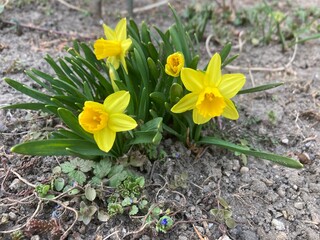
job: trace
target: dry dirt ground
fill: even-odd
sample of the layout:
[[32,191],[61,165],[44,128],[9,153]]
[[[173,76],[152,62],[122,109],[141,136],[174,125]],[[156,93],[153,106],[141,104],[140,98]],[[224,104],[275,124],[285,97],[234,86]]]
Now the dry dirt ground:
[[[164,160],[155,162],[154,175],[144,174],[148,184],[146,190],[151,202],[164,202],[167,207],[178,213],[173,217],[177,225],[166,234],[157,234],[150,228],[130,235],[125,239],[175,239],[184,240],[201,239],[198,234],[202,235],[203,239],[268,240],[320,240],[320,149],[319,145],[320,127],[320,39],[298,45],[293,63],[285,71],[247,71],[245,67],[264,67],[272,69],[285,66],[293,55],[293,47],[283,54],[279,44],[257,47],[247,44],[243,46],[240,56],[233,64],[242,67],[240,71],[247,75],[246,88],[276,81],[284,82],[283,86],[266,92],[238,96],[236,101],[240,110],[240,119],[236,123],[223,120],[224,131],[236,142],[243,138],[253,147],[292,157],[306,163],[302,170],[294,170],[249,157],[247,166],[243,166],[240,157],[214,147],[210,148],[198,159],[184,146],[169,139],[164,140],[162,145],[169,156]],[[22,72],[26,69],[35,68],[45,71],[51,71],[43,59],[47,53],[56,58],[67,54],[62,48],[71,43],[72,36],[81,36],[89,42],[102,35],[102,29],[93,17],[71,9],[56,1],[28,1],[28,5],[20,1],[10,4],[0,16],[3,21],[14,21],[20,23],[22,28],[0,22],[0,78],[8,77],[30,85],[32,81]],[[1,184],[0,203],[0,232],[9,231],[18,227],[25,223],[35,210],[37,203],[20,204],[13,201],[9,204],[4,199],[20,199],[30,194],[30,189],[13,174],[6,175],[5,166],[12,168],[31,183],[42,182],[50,177],[52,167],[65,160],[49,157],[43,158],[22,156],[10,153],[10,147],[22,141],[34,138],[45,128],[51,128],[53,123],[49,117],[37,113],[20,110],[0,110],[0,150],[1,154],[0,179]],[[141,221],[124,216],[119,216],[105,223],[94,220],[87,226],[78,221],[68,235],[67,239],[108,239],[122,239],[129,231],[139,231]],[[154,9],[138,13],[136,17],[138,22],[144,20],[151,24],[156,24],[161,28],[168,27],[173,21],[169,8],[165,5]],[[238,225],[233,229],[227,229],[223,223],[212,220],[209,210],[217,207],[217,197],[225,198],[232,210],[232,216]],[[104,21],[112,26],[121,12],[126,9],[125,0],[119,1],[105,1],[103,8]],[[0,81],[0,106],[23,101],[27,98]],[[44,205],[38,216],[40,218],[48,217],[53,207],[51,203]],[[72,224],[74,215],[71,211],[63,223],[64,231]],[[187,176],[183,184],[175,189],[168,187],[180,177]],[[173,5],[181,12],[187,5],[186,1],[174,1]],[[135,7],[142,7],[155,1],[144,0],[135,2]],[[203,49],[203,59],[209,59],[205,50],[205,43],[201,42]],[[40,235],[32,239],[50,239],[50,236]],[[249,4],[254,1],[237,1],[237,5]],[[39,31],[22,25],[30,25],[43,28]],[[0,239],[11,239],[9,234],[2,233]],[[79,1],[74,1],[75,6],[87,7]],[[222,46],[209,45],[212,52]],[[308,1],[308,4],[320,5],[318,1]],[[51,33],[42,29],[55,30]],[[292,5],[302,4],[296,1]]]

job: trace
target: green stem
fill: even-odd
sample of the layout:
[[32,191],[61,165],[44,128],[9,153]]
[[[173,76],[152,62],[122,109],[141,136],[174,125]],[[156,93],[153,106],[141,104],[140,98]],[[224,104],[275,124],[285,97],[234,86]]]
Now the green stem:
[[201,136],[202,125],[195,124],[197,125],[195,125],[194,138],[195,142],[199,141],[199,140]]

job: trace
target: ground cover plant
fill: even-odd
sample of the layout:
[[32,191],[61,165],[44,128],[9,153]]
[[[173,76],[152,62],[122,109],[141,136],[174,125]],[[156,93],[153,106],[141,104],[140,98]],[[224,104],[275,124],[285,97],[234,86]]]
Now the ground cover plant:
[[[136,167],[143,169],[145,162],[144,154],[150,159],[165,161],[170,159],[160,144],[171,138],[189,148],[195,158],[200,158],[206,151],[208,144],[230,150],[242,158],[243,163],[247,163],[247,155],[264,159],[293,168],[302,168],[302,163],[284,155],[253,149],[251,143],[242,139],[228,138],[225,126],[226,119],[236,120],[241,116],[232,97],[239,95],[252,94],[282,86],[281,81],[243,89],[246,77],[241,73],[224,73],[227,66],[238,57],[230,53],[233,46],[229,43],[222,47],[220,52],[213,55],[200,71],[198,64],[201,57],[193,46],[198,40],[187,34],[178,14],[171,8],[174,24],[165,30],[150,26],[145,23],[138,25],[135,21],[122,18],[113,26],[102,25],[105,36],[102,35],[91,44],[75,41],[71,47],[67,47],[68,56],[56,59],[48,55],[46,60],[54,71],[54,75],[35,69],[28,70],[27,75],[34,81],[32,88],[10,78],[5,79],[6,83],[17,90],[37,100],[3,107],[4,110],[17,109],[39,110],[44,112],[44,117],[53,118],[60,124],[39,140],[26,141],[12,147],[13,152],[31,155],[50,156],[71,156],[70,160],[62,162],[52,170],[50,182],[34,184],[26,180],[13,170],[8,171],[27,184],[38,201],[38,210],[44,204],[57,203],[50,217],[44,220],[32,216],[27,222],[27,227],[22,232],[13,231],[12,238],[37,234],[48,234],[50,238],[65,238],[79,221],[88,226],[97,220],[109,223],[111,219],[120,215],[140,219],[141,226],[138,230],[124,234],[123,238],[138,235],[148,229],[155,235],[168,234],[179,222],[179,205],[171,205],[166,201],[155,204],[151,202],[146,190],[145,181]],[[219,196],[215,206],[211,206],[210,213],[218,224],[229,229],[235,228],[236,224],[230,204]],[[165,178],[161,179],[172,189],[184,188],[188,174],[183,173],[174,176],[174,182],[169,184]],[[75,220],[66,228],[60,227],[67,212],[72,212]],[[268,115],[270,122],[276,123],[277,117],[271,109]],[[67,199],[77,202],[71,208]],[[195,228],[195,231],[201,239],[201,233]],[[175,157],[179,160],[179,151]],[[235,139],[241,144],[234,144]],[[221,156],[227,153],[222,151]]]

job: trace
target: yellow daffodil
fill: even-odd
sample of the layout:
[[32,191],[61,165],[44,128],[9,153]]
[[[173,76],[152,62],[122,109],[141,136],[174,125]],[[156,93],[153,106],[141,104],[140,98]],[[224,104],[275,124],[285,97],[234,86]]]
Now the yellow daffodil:
[[172,54],[167,57],[167,62],[165,66],[165,72],[169,75],[174,77],[178,77],[182,68],[184,67],[184,57],[182,53],[178,52]]
[[132,118],[124,113],[130,101],[130,96],[129,92],[125,91],[119,91],[110,95],[105,99],[103,104],[97,102],[89,101],[85,102],[83,110],[80,114],[78,118],[80,124],[83,129],[88,132],[93,134],[96,142],[99,148],[103,151],[108,152],[112,147],[114,143],[116,135],[116,132],[128,131],[134,129],[137,125],[136,121]]
[[235,120],[239,118],[239,115],[233,103],[230,99],[235,96],[245,83],[246,80],[244,74],[221,74],[221,58],[219,54],[215,54],[209,62],[206,72],[201,71],[188,68],[183,68],[181,71],[181,79],[187,90],[191,92],[186,95],[176,104],[172,107],[171,111],[175,113],[181,113],[189,110],[193,110],[193,121],[197,124],[202,124],[207,122],[212,118],[218,116],[223,116],[230,119]]
[[127,67],[125,59],[125,56],[131,45],[133,41],[129,38],[127,38],[127,32],[126,19],[124,18],[119,21],[119,22],[114,30],[107,26],[108,25],[103,24],[104,32],[107,40],[102,38],[97,40],[94,44],[94,52],[98,60],[102,59],[107,58],[107,62],[113,65],[115,69],[118,69],[121,63],[127,73]]

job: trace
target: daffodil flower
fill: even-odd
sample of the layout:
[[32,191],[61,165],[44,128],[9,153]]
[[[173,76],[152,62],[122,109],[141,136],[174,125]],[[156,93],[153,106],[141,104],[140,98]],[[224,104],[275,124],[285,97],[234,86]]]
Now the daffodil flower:
[[246,80],[244,74],[221,74],[221,58],[219,54],[215,54],[209,62],[206,72],[201,71],[188,68],[183,68],[181,71],[181,79],[186,89],[191,92],[186,95],[176,104],[172,107],[171,111],[175,113],[181,113],[189,110],[193,110],[193,121],[197,124],[204,124],[214,117],[221,116],[234,120],[239,118],[238,112],[233,103],[230,99],[235,96],[245,83]]
[[127,38],[127,32],[126,19],[124,18],[119,21],[119,22],[114,30],[107,26],[108,25],[103,24],[104,32],[107,40],[101,38],[97,40],[94,44],[94,52],[98,60],[102,59],[107,58],[107,62],[113,65],[115,69],[118,69],[121,62],[127,74],[128,72],[127,67],[125,59],[126,54],[132,44],[132,40],[129,38]]
[[98,146],[102,151],[109,152],[113,145],[116,137],[116,132],[120,132],[127,131],[134,129],[137,125],[136,121],[132,118],[124,113],[130,101],[130,96],[129,92],[125,91],[119,91],[109,95],[105,100],[103,104],[97,102],[89,101],[85,102],[83,110],[78,117],[79,122],[82,128],[86,131],[94,135],[94,139]]
[[178,77],[182,68],[184,67],[184,57],[182,53],[178,52],[172,54],[167,57],[167,62],[165,66],[165,70],[166,74],[167,74],[174,77]]

